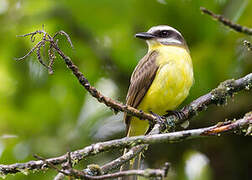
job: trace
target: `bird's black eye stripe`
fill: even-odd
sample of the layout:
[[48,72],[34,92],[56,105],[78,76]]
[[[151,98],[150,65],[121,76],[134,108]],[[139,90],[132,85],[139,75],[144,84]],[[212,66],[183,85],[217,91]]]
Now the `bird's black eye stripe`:
[[163,37],[164,38],[169,36],[172,35],[173,32],[170,30],[158,30],[160,31],[156,31],[155,34],[154,32],[155,36],[159,37]]
[[166,30],[162,30],[161,32],[160,30],[160,36],[162,37],[166,37],[171,34],[170,31]]
[[157,30],[155,31],[151,34],[155,36],[155,38],[160,38],[162,39],[165,38],[163,39],[167,38],[177,40],[182,43],[184,43],[184,39],[183,39],[182,35],[177,32],[173,30]]

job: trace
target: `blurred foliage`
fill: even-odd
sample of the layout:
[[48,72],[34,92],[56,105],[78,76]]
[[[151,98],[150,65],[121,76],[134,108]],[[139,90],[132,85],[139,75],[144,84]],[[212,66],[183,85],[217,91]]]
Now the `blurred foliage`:
[[[44,157],[53,157],[98,141],[124,137],[124,126],[122,120],[122,112],[115,116],[110,109],[98,103],[86,93],[72,74],[65,66],[62,60],[58,58],[54,67],[54,75],[50,75],[37,61],[34,54],[24,61],[16,62],[13,58],[22,56],[29,51],[33,44],[26,38],[16,38],[16,35],[23,34],[40,29],[43,23],[49,34],[64,29],[71,37],[76,50],[71,50],[64,37],[60,38],[59,44],[66,54],[70,56],[93,85],[109,96],[124,102],[130,76],[139,59],[146,53],[147,46],[144,42],[134,38],[134,33],[148,30],[152,25],[166,24],[174,27],[181,31],[188,43],[194,63],[195,83],[185,104],[216,87],[219,82],[231,78],[237,78],[251,72],[252,66],[251,54],[243,45],[244,38],[251,41],[251,37],[234,32],[200,12],[199,7],[203,6],[236,22],[251,27],[252,3],[248,0],[215,0],[211,1],[191,0],[127,0],[122,1],[106,0],[63,0],[59,1],[51,0],[36,1],[32,0],[0,0],[0,164],[6,164],[31,160],[34,153],[39,154]],[[198,139],[171,144],[162,144],[152,145],[145,154],[145,167],[159,168],[166,161],[172,162],[172,169],[168,179],[184,180],[201,179],[250,179],[250,172],[252,165],[252,150],[251,137],[245,137],[236,135]],[[223,107],[210,107],[208,111],[202,113],[194,119],[189,128],[201,127],[214,124],[227,118],[238,118],[252,108],[251,100],[252,96],[251,92],[243,92],[236,96]],[[85,160],[78,166],[84,168],[89,162],[104,164],[122,153],[115,151]],[[28,176],[21,174],[7,177],[9,179],[52,179],[57,173],[50,169],[47,173],[33,173]]]

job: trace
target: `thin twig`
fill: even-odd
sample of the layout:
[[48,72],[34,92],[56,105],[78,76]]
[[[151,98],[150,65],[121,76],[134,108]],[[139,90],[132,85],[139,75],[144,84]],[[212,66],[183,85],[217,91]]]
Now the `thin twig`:
[[70,37],[67,33],[62,30],[60,31],[55,33],[54,37],[53,35],[53,39],[55,42],[55,38],[59,35],[62,35],[66,37],[68,42],[69,42],[70,45],[73,50],[74,48],[74,47]]
[[41,54],[41,47],[45,48],[43,47],[45,47],[45,43],[43,40],[41,43],[37,48],[37,57],[40,63],[41,64],[48,69],[50,69],[49,66],[48,66],[43,62]]
[[113,173],[109,174],[94,176],[86,174],[84,171],[80,171],[75,169],[69,168],[71,169],[64,170],[64,175],[80,179],[99,180],[116,178],[120,177],[131,176],[135,175],[136,176],[140,176],[148,178],[162,179],[166,177],[169,169],[170,168],[170,164],[169,163],[165,163],[164,167],[160,169],[154,169],[136,170],[130,170]]
[[85,178],[87,179],[96,180],[109,179],[121,177],[137,175],[138,176],[147,177],[145,178],[150,178],[152,177],[157,179],[161,179],[165,177],[165,170],[161,169],[147,169],[143,170],[131,170],[118,172],[110,174],[103,175],[99,176],[90,176],[86,175]]
[[43,40],[45,40],[47,35],[49,35],[44,31],[43,24],[42,26],[42,30],[38,30],[34,32],[29,33],[22,35],[17,35],[17,37],[25,37],[30,36],[31,43],[32,42],[36,41],[35,40],[35,35],[39,34],[43,34]]
[[167,170],[165,170],[170,168],[163,168],[161,169],[154,169],[136,170],[131,170],[118,172],[110,174],[95,176],[88,175],[82,171],[76,170],[77,169],[64,170],[65,175],[70,176],[68,177],[73,177],[77,179],[96,180],[111,179],[121,177],[130,176],[137,175],[135,176],[140,176],[148,178],[151,178],[162,179],[167,176]]
[[250,28],[234,23],[230,20],[226,18],[222,15],[216,14],[209,10],[203,7],[201,7],[200,10],[205,14],[209,15],[214,18],[213,19],[217,20],[223,24],[238,32],[243,33],[248,35],[252,35],[252,28]]
[[[51,68],[54,61],[51,59],[51,55],[49,51],[49,56],[50,62],[48,66],[43,62],[41,54],[41,47],[43,48],[45,54],[45,52],[45,44],[48,40],[47,37],[50,38],[51,38],[49,34],[48,33],[44,31],[44,25],[42,25],[42,30],[38,30],[34,32],[25,34],[23,35],[19,35],[16,37],[23,37],[30,36],[31,42],[34,42],[35,40],[35,36],[38,34],[43,34],[42,39],[42,40],[37,43],[26,55],[20,58],[16,58],[16,60],[22,60],[26,58],[33,52],[37,49],[36,53],[37,57],[38,60],[40,64],[41,64],[49,70],[49,74],[51,74],[53,73],[52,68]],[[44,53],[44,57],[45,55]]]
[[37,43],[27,54],[22,57],[18,58],[15,58],[15,60],[20,61],[18,60],[22,60],[26,58],[32,54],[30,53],[32,53],[40,46],[42,42],[41,41]]
[[56,57],[55,54],[55,50],[54,49],[50,47],[48,51],[49,60],[48,71],[49,69],[49,74],[53,74],[53,70],[52,67]]
[[118,168],[127,162],[135,157],[145,149],[147,149],[145,148],[149,146],[147,145],[137,145],[139,146],[135,146],[125,153],[125,154],[118,158],[102,166],[101,169],[104,174],[106,174],[110,171]]
[[56,166],[49,161],[46,160],[48,159],[42,158],[42,157],[35,154],[33,155],[36,159],[41,160],[45,163],[43,164],[49,165],[47,166],[57,170],[59,172],[64,174],[65,173]]

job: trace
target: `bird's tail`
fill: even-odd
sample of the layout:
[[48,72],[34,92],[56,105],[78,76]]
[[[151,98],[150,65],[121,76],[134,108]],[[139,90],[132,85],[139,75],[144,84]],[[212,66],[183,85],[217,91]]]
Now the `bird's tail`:
[[[149,127],[149,125],[147,121],[139,120],[138,118],[134,117],[132,117],[129,128],[128,127],[127,133],[127,137],[129,137],[141,135],[145,134]],[[126,170],[135,169],[140,169],[141,162],[141,158],[143,154],[142,152],[134,158],[135,159],[130,160],[130,162],[123,165],[120,170],[122,171]],[[135,176],[131,176],[133,177],[127,177],[121,179],[123,180],[137,180],[137,177]],[[124,155],[130,150],[126,148],[125,148],[124,151],[123,155]]]
[[[140,169],[141,161],[142,152],[139,153],[139,154],[127,163],[121,166],[120,171],[130,170],[135,169]],[[120,180],[137,180],[137,176],[130,176],[128,177],[126,176],[119,179]],[[130,149],[125,148],[124,151],[123,155],[125,155],[129,150]]]

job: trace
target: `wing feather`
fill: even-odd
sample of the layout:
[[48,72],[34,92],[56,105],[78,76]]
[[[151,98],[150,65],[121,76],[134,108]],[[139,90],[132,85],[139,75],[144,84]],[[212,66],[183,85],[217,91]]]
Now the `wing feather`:
[[[137,108],[140,103],[144,97],[153,81],[155,77],[158,67],[156,63],[156,58],[159,52],[155,51],[150,51],[152,52],[147,53],[139,62],[132,74],[130,82],[130,84],[126,99],[126,104],[131,106]],[[126,133],[128,133],[128,131],[130,123],[131,116],[127,115],[127,113],[124,114],[124,118],[126,125]]]

